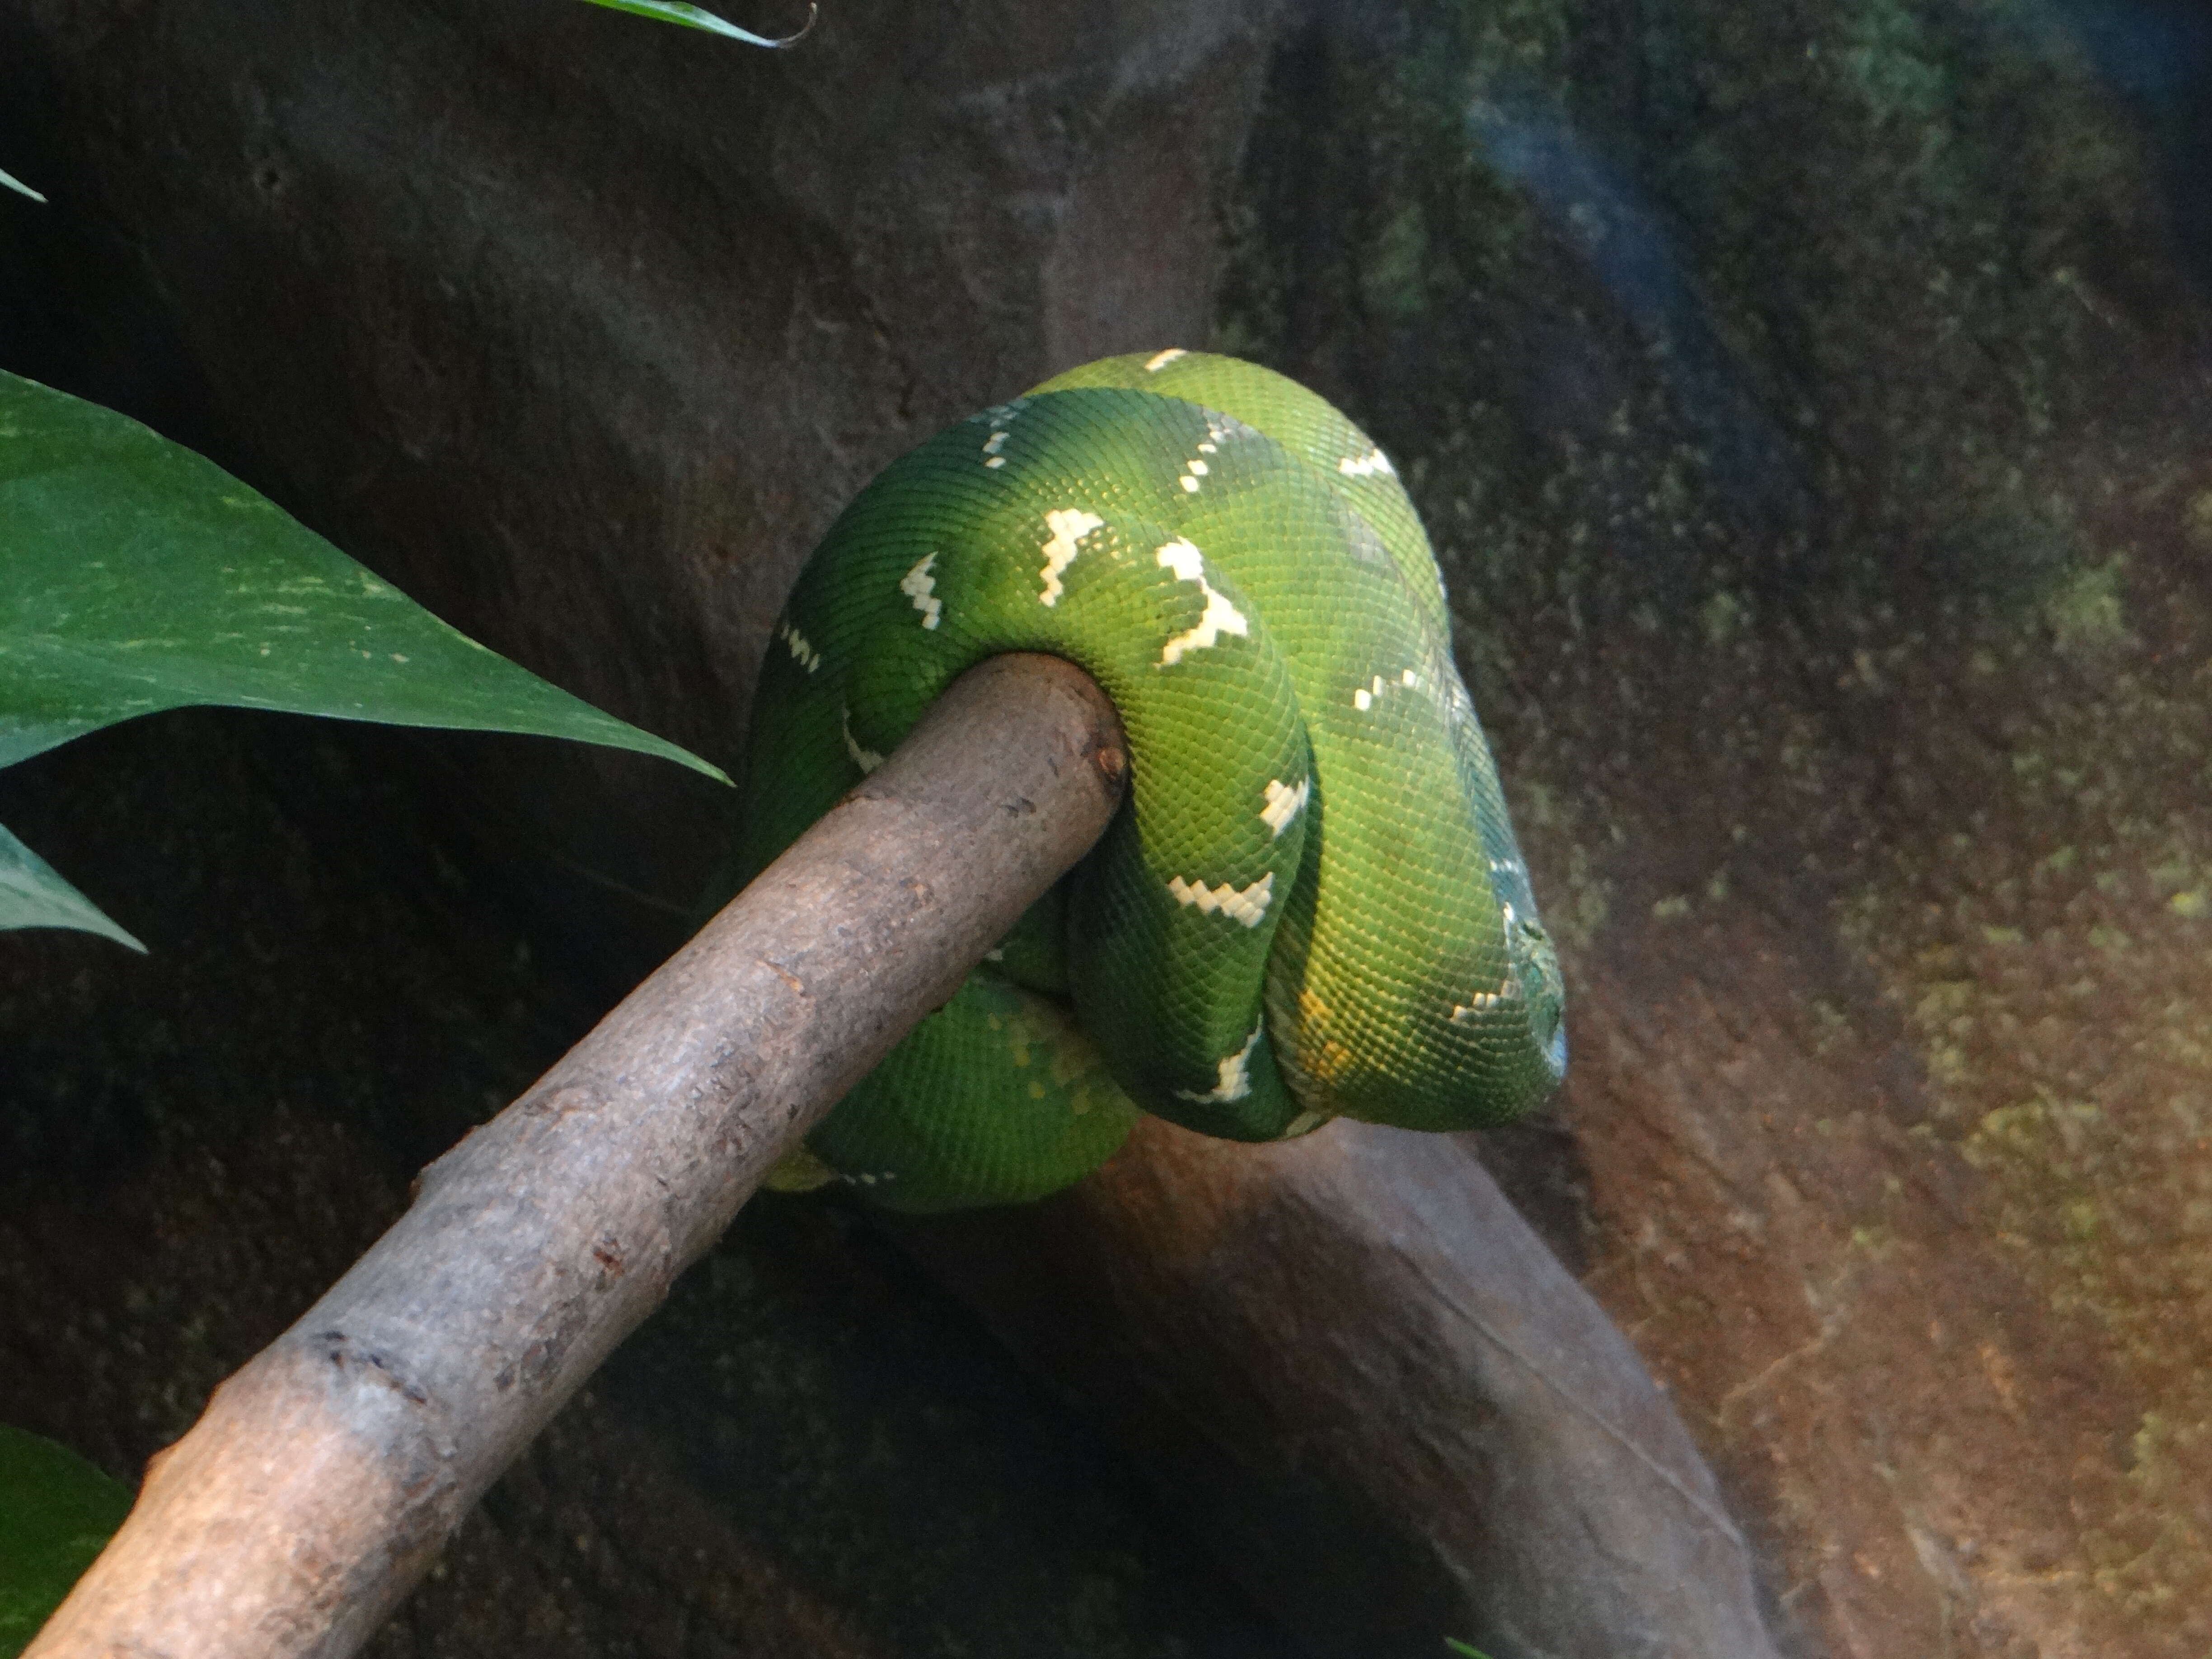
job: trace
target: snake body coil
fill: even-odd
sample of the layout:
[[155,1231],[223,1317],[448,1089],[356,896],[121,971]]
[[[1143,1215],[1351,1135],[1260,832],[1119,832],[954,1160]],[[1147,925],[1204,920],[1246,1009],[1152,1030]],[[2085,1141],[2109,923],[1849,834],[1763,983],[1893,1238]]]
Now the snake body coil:
[[1338,1115],[1419,1129],[1464,1129],[1516,1116],[1551,1091],[1565,1065],[1561,982],[1477,719],[1451,659],[1447,605],[1427,539],[1388,459],[1333,406],[1277,374],[1231,359],[1170,350],[1091,363],[947,430],[890,466],[855,500],[807,563],[777,629],[757,698],[741,864],[760,869],[894,746],[934,697],[969,665],[1006,650],[1056,653],[1090,672],[1119,708],[1132,748],[1131,796],[1095,852],[1031,912],[945,1008],[926,1020],[812,1133],[801,1176],[852,1182],[880,1203],[915,1211],[1029,1199],[1068,1183],[1112,1154],[1140,1108],[1205,1133],[1255,1141],[1299,1134]]

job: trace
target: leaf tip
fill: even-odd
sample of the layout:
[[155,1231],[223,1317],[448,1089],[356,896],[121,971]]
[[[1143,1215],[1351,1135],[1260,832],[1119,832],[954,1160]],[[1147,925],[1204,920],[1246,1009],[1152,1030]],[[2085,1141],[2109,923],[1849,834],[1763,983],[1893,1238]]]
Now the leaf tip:
[[819,11],[819,0],[810,0],[808,17],[798,30],[791,35],[773,40],[769,43],[771,50],[784,50],[796,46],[811,33],[818,20]]

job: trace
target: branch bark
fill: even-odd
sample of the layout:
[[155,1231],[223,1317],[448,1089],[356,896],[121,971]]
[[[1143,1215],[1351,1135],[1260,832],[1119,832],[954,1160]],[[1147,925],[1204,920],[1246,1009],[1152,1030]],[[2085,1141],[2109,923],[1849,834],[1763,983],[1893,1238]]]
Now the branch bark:
[[196,1426],[155,1461],[128,1522],[27,1650],[31,1659],[342,1656],[356,1651],[427,1568],[453,1527],[516,1454],[720,1233],[769,1167],[958,981],[1103,831],[1121,797],[1127,752],[1112,706],[1081,672],[1050,657],[994,658],[955,684],[895,754],[515,1103],[425,1170],[409,1212],[291,1329],[218,1389]]

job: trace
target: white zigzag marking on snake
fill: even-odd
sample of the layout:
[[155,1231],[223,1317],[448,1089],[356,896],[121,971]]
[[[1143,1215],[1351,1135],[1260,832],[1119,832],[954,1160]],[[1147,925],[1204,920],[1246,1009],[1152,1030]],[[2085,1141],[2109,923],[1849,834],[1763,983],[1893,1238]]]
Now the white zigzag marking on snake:
[[1364,456],[1356,458],[1347,457],[1339,459],[1338,469],[1340,474],[1347,478],[1377,475],[1395,476],[1395,468],[1382,451],[1377,447]]
[[1239,1051],[1218,1061],[1218,1085],[1212,1091],[1201,1092],[1180,1090],[1175,1091],[1180,1098],[1202,1103],[1225,1103],[1245,1098],[1250,1092],[1249,1062],[1261,1033],[1261,1027],[1256,1025]]
[[[1468,1005],[1455,1005],[1449,1018],[1455,1024],[1473,1024],[1475,1017],[1495,1007],[1501,1002],[1512,999],[1516,993],[1510,973],[1497,992],[1477,992]],[[1516,925],[1516,913],[1514,905],[1509,902],[1502,906],[1501,920],[1504,931],[1510,943]],[[1502,867],[1494,860],[1492,869]]]
[[1279,839],[1291,822],[1305,805],[1309,799],[1311,780],[1300,779],[1295,786],[1285,786],[1279,780],[1270,779],[1265,786],[1266,805],[1260,815],[1270,828],[1273,837]]
[[912,599],[915,608],[923,614],[922,628],[934,630],[939,625],[944,603],[933,596],[934,583],[931,573],[938,556],[933,552],[916,564],[900,582],[900,589]]
[[884,756],[865,748],[857,742],[851,729],[849,707],[842,707],[841,711],[841,728],[844,743],[849,756],[864,775],[871,773],[883,763]]
[[1201,882],[1191,883],[1178,876],[1170,879],[1167,889],[1181,905],[1196,907],[1203,915],[1220,914],[1250,927],[1255,927],[1264,917],[1271,902],[1273,872],[1269,872],[1258,882],[1241,890],[1225,883],[1216,888],[1209,888]]
[[[1353,696],[1354,708],[1364,712],[1370,708],[1375,700],[1390,688],[1390,684],[1379,675],[1372,677],[1369,686],[1357,689]],[[1411,689],[1419,685],[1419,675],[1411,668],[1402,671],[1395,683],[1397,686]]]
[[1179,580],[1197,582],[1205,599],[1205,608],[1196,625],[1167,640],[1158,665],[1164,668],[1178,662],[1187,652],[1214,647],[1223,634],[1249,636],[1249,623],[1242,613],[1205,580],[1202,552],[1188,541],[1179,538],[1158,549],[1156,558],[1159,567],[1172,570]]
[[793,624],[787,620],[778,629],[779,636],[784,641],[793,658],[810,675],[818,671],[822,659],[820,654]]
[[1184,349],[1170,348],[1155,354],[1144,366],[1146,373],[1155,373],[1170,363],[1188,355]]
[[1052,535],[1042,550],[1047,559],[1040,573],[1043,586],[1039,602],[1048,608],[1054,606],[1065,590],[1060,576],[1078,556],[1080,539],[1103,525],[1103,519],[1079,508],[1048,510],[1045,519]]
[[1509,986],[1496,992],[1476,992],[1468,1005],[1454,1005],[1449,1018],[1455,1023],[1464,1024],[1475,1023],[1478,1015],[1489,1012],[1510,994]]

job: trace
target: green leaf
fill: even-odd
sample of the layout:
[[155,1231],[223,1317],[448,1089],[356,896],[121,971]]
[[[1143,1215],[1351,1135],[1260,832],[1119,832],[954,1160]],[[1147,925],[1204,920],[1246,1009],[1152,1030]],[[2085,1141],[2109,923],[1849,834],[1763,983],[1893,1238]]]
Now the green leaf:
[[1488,1659],[1480,1650],[1467,1644],[1455,1638],[1444,1638],[1445,1646],[1455,1655],[1467,1656],[1468,1659]]
[[103,913],[9,830],[0,825],[0,930],[40,927],[71,928],[100,934],[143,953],[147,947]]
[[283,710],[392,724],[526,732],[600,744],[670,758],[726,782],[720,770],[675,745],[600,712],[465,638],[208,461],[121,415],[0,372],[0,767],[124,719],[184,705],[217,704]]
[[716,33],[724,37],[768,49],[784,49],[796,45],[812,29],[819,10],[817,0],[811,0],[808,21],[793,34],[779,38],[767,37],[744,30],[696,6],[673,0],[588,0],[589,3]]
[[14,191],[38,203],[45,204],[48,198],[3,171],[0,171],[0,187]]
[[64,1446],[21,1430],[0,1425],[0,1659],[15,1659],[122,1522],[133,1501],[131,1491]]

